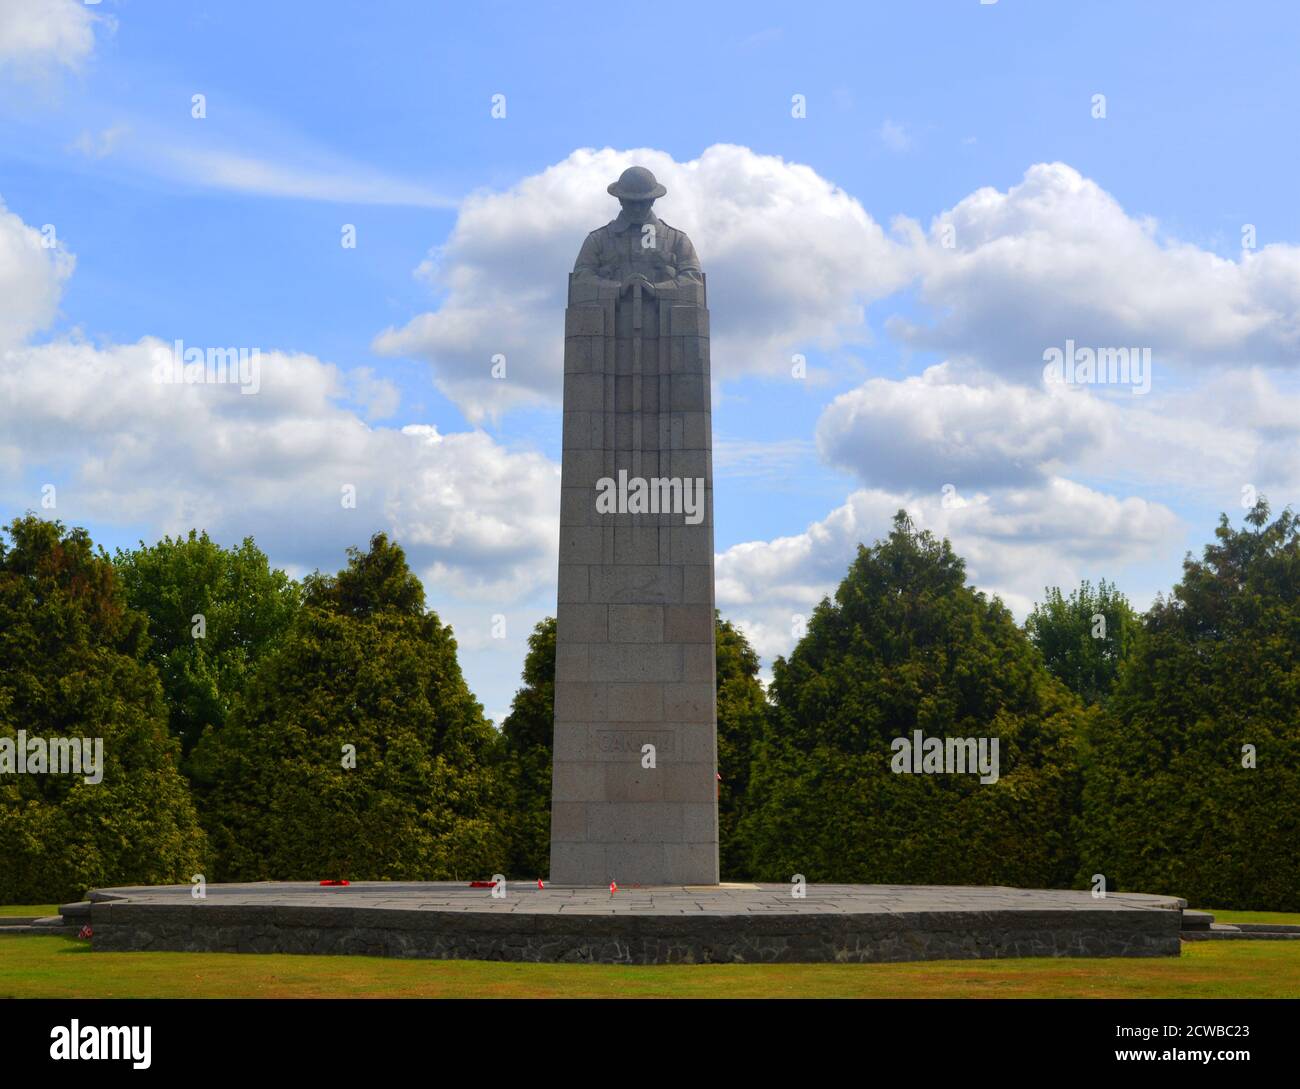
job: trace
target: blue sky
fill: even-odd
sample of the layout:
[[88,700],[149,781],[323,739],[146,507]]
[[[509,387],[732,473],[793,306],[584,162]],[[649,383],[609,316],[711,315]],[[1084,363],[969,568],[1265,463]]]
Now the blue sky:
[[[40,505],[43,484],[57,485],[57,514],[111,548],[197,524],[230,543],[249,533],[293,573],[342,564],[344,548],[384,528],[406,545],[439,612],[455,626],[470,683],[494,716],[509,705],[530,624],[553,609],[562,279],[587,231],[617,211],[602,186],[633,160],[650,164],[671,189],[658,211],[693,236],[709,277],[713,314],[719,607],[744,624],[767,659],[790,648],[791,624],[842,576],[854,543],[882,534],[899,505],[953,539],[977,582],[1023,613],[1045,584],[1109,576],[1143,605],[1177,579],[1183,554],[1209,539],[1219,510],[1240,517],[1242,488],[1257,488],[1278,507],[1294,502],[1300,469],[1295,363],[1300,342],[1300,213],[1295,200],[1298,12],[1285,3],[1182,3],[672,4],[160,3],[0,0],[0,289],[1,346],[0,497],[6,517]],[[134,390],[154,346],[256,346],[267,359],[263,393]],[[1044,391],[1041,350],[1064,342],[1152,348],[1151,394],[1115,387]],[[495,390],[479,374],[495,350],[507,354],[513,376]],[[338,486],[359,480],[357,509],[338,509]],[[790,378],[792,353],[808,356],[810,379]],[[506,640],[489,636],[496,614],[508,617]],[[47,224],[59,245],[37,247]]]

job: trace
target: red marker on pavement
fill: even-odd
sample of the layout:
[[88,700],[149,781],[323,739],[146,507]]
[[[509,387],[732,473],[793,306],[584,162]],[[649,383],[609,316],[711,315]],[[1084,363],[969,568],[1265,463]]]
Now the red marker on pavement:
[[611,895],[617,891],[617,887],[616,882],[612,880],[610,884],[610,889]]
[[539,878],[537,882],[537,887],[540,889],[544,889],[544,885],[542,879]]

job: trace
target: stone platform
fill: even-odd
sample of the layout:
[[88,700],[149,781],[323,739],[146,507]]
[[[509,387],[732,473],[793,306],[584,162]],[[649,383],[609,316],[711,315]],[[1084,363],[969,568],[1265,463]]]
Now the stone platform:
[[124,887],[92,891],[89,904],[71,905],[63,913],[89,911],[94,951],[150,950],[373,955],[414,958],[649,964],[743,962],[878,962],[1015,957],[1115,957],[1178,956],[1183,901],[1176,898],[1116,893],[1097,901],[1089,892],[982,887],[809,885],[805,899],[792,898],[790,885],[621,888],[538,887],[527,883],[509,884],[503,900],[465,883],[357,883],[343,888],[289,882],[208,886],[205,900],[192,899],[190,886]]

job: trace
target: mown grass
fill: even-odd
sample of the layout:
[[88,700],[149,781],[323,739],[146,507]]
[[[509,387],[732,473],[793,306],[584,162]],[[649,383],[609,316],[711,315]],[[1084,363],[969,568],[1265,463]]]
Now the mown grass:
[[0,935],[0,997],[545,997],[879,997],[1300,997],[1300,943],[1256,941],[1184,943],[1182,957],[1142,959],[1034,959],[930,962],[881,965],[751,965],[643,966],[532,964],[470,961],[401,960],[367,957],[183,953],[92,953],[87,941],[55,936]]
[[10,905],[0,904],[0,916],[26,916],[45,917],[58,914],[58,905],[49,904],[29,905],[16,904]]

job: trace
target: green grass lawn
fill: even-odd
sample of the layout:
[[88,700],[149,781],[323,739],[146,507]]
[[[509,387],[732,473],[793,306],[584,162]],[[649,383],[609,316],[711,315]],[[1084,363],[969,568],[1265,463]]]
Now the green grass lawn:
[[58,914],[58,905],[45,904],[39,905],[27,905],[16,904],[12,905],[0,905],[0,916],[28,916],[45,917]]
[[54,936],[4,935],[0,931],[0,997],[970,997],[1300,997],[1300,943],[1254,941],[1185,943],[1180,958],[1126,959],[1032,959],[930,962],[880,965],[749,965],[645,966],[529,964],[469,961],[402,960],[368,957],[182,953],[92,953],[86,941]]

